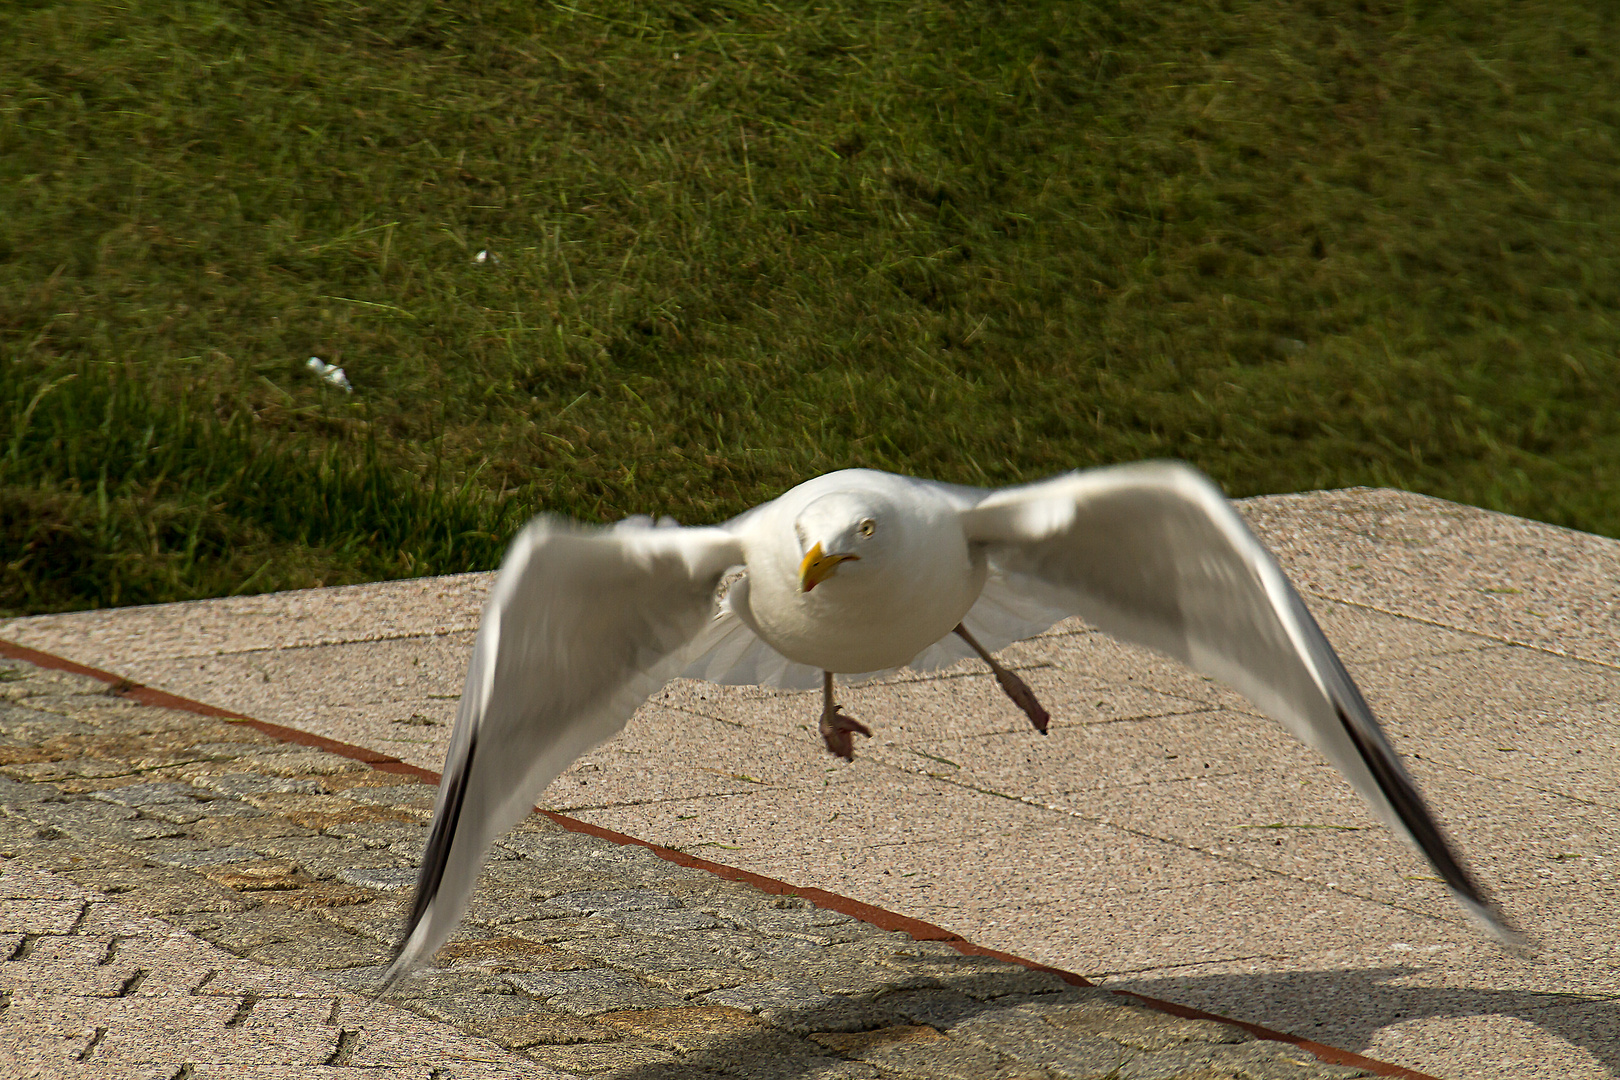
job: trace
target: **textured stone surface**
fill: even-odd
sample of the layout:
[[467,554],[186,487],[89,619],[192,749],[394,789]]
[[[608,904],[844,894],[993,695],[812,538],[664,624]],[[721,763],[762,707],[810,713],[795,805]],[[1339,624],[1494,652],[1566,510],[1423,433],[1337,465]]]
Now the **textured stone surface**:
[[[15,763],[0,769],[0,986],[0,1036],[15,1059],[43,1076],[81,1076],[83,1064],[126,1075],[163,1063],[194,1077],[251,1065],[254,1076],[341,1076],[345,1070],[443,1076],[580,1074],[646,1080],[980,1077],[995,1080],[1098,1076],[1139,1063],[1142,1077],[1276,1076],[1276,1056],[1233,1057],[1234,1028],[1174,1019],[1040,972],[882,930],[791,896],[772,896],[532,818],[504,841],[459,936],[389,1002],[369,1002],[408,902],[407,880],[423,840],[423,799],[392,776],[319,751],[287,751],[250,736],[222,737],[220,722],[156,709],[109,708],[83,685],[10,663],[0,732]],[[170,758],[156,763],[145,735],[159,730]],[[1291,1066],[1301,1078],[1340,1075],[1320,1065]],[[72,756],[94,745],[92,769]]]
[[[136,914],[108,895],[81,888],[56,874],[26,866],[25,857],[0,860],[0,925],[34,928],[0,935],[0,1075],[69,1080],[240,1076],[335,1080],[366,1075],[340,1066],[357,1063],[356,1047],[387,1046],[389,1078],[480,1080],[487,1076],[557,1077],[561,1074],[397,1007],[375,1004],[302,971],[271,968],[243,960],[162,920]],[[23,904],[57,904],[56,919],[31,917]]]

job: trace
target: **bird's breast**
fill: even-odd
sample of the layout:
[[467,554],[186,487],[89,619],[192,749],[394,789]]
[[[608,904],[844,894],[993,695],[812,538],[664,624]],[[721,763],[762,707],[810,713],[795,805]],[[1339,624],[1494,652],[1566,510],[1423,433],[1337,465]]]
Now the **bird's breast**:
[[801,590],[796,573],[750,571],[748,603],[755,630],[765,642],[790,660],[836,673],[862,673],[902,666],[955,629],[977,599],[985,579],[984,559],[971,556],[965,541],[888,565],[881,573],[860,564],[843,567],[808,593]]

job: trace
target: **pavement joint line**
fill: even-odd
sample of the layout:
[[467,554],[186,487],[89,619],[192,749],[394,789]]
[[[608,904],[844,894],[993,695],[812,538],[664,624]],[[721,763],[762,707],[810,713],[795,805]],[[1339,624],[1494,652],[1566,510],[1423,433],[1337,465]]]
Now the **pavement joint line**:
[[242,658],[262,654],[347,646],[348,645],[435,639],[477,631],[477,624],[420,631],[325,638],[310,641],[195,652],[176,652],[174,659],[204,660],[221,657]]
[[1598,801],[1555,789],[1532,784],[1522,780],[1498,777],[1488,773],[1450,762],[1438,757],[1430,756],[1419,759],[1432,766],[1447,769],[1477,778],[1505,784],[1606,810],[1620,810],[1620,805]]
[[[1445,917],[1413,907],[1381,899],[1372,895],[1354,892],[1339,885],[1319,882],[1246,861],[1227,852],[1168,836],[1164,836],[1103,817],[1090,815],[1078,810],[1032,797],[1009,794],[956,781],[947,776],[930,773],[935,779],[984,794],[1006,799],[1092,823],[1107,826],[1146,839],[1152,840],[1218,860],[1251,872],[1255,877],[1264,876],[1325,889],[1346,897],[1377,904],[1414,916],[1450,925],[1464,925],[1460,920]],[[1300,828],[1333,828],[1333,826],[1294,826]],[[1439,877],[1428,880],[1443,881]]]
[[[966,957],[987,957],[1055,978],[1072,987],[1090,989],[1114,997],[1133,1000],[1157,1012],[1185,1020],[1233,1027],[1258,1040],[1305,1050],[1321,1062],[1409,1080],[1437,1080],[1428,1075],[1278,1031],[1129,991],[1099,990],[1080,975],[970,942],[944,928],[817,888],[794,886],[776,879],[710,861],[538,807],[535,814],[566,831],[649,851],[665,862],[749,886],[771,896],[795,898],[885,931],[898,931],[921,943],[938,943]],[[436,785],[438,774],[376,751],[264,721],[132,682],[128,679],[0,639],[0,657],[26,662],[39,668],[64,671],[108,684],[110,696],[247,726],[274,740],[308,747],[353,760],[376,771],[404,775]],[[346,1047],[341,1038],[329,1064],[341,1056],[346,1065],[353,1041]],[[84,903],[73,925],[82,924],[90,905]],[[88,1056],[105,1034],[104,1029],[83,1052]],[[243,1008],[250,1011],[254,1004],[244,997]]]
[[1610,670],[1620,670],[1620,663],[1602,660],[1528,641],[1520,640],[1427,617],[1412,612],[1383,607],[1363,600],[1352,600],[1308,590],[1299,590],[1305,595],[1320,602],[1334,604],[1419,623],[1431,627],[1482,639],[1497,645],[1524,649],[1557,658],[1562,661],[1592,665]]

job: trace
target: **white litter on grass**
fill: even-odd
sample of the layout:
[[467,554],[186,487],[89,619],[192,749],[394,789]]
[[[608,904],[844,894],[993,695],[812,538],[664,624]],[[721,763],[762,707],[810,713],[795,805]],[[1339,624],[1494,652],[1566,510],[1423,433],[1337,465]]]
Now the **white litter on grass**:
[[307,363],[308,368],[318,377],[348,393],[352,393],[353,389],[342,367],[327,364],[318,357],[311,356]]
[[499,255],[486,249],[482,249],[474,256],[475,262],[482,264],[487,263],[494,264],[498,264],[502,261]]

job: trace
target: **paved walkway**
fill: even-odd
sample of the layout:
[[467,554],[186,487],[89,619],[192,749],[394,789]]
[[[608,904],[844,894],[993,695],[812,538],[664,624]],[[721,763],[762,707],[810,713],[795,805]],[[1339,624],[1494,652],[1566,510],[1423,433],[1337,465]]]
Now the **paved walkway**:
[[[1363,814],[1342,782],[1234,696],[1167,663],[1071,625],[1007,652],[1054,712],[1053,735],[1041,740],[974,668],[855,690],[846,707],[877,731],[852,767],[831,762],[819,749],[810,698],[678,683],[641,711],[623,736],[590,756],[546,792],[547,804],[591,822],[782,880],[813,885],[937,924],[951,933],[1123,988],[1207,1009],[1452,1078],[1605,1077],[1620,1073],[1620,958],[1613,925],[1620,748],[1612,716],[1620,694],[1620,544],[1397,492],[1353,491],[1253,500],[1244,510],[1293,575],[1480,875],[1543,945],[1535,963],[1510,959],[1467,928],[1426,868]],[[146,684],[438,767],[487,576],[462,577],[0,622],[0,637],[109,669]],[[856,1052],[859,1042],[814,1044],[842,1061],[889,1068]],[[924,1028],[957,1046],[953,1022],[914,1018],[889,1026]],[[1001,1054],[1005,1047],[969,1040],[961,1046]]]
[[1246,1077],[1255,1080],[1321,1080],[1365,1074],[1217,1021],[1176,1017],[1043,971],[864,922],[774,887],[771,892],[534,816],[501,842],[464,927],[426,971],[377,1004],[361,996],[378,986],[426,837],[434,790],[409,773],[274,739],[259,726],[157,707],[110,695],[108,684],[0,660],[0,808],[0,1009],[1,1066],[56,1079],[89,1075],[326,1077],[336,1075],[463,1077],[600,1075],[635,1080],[934,1078],[953,1080]]

